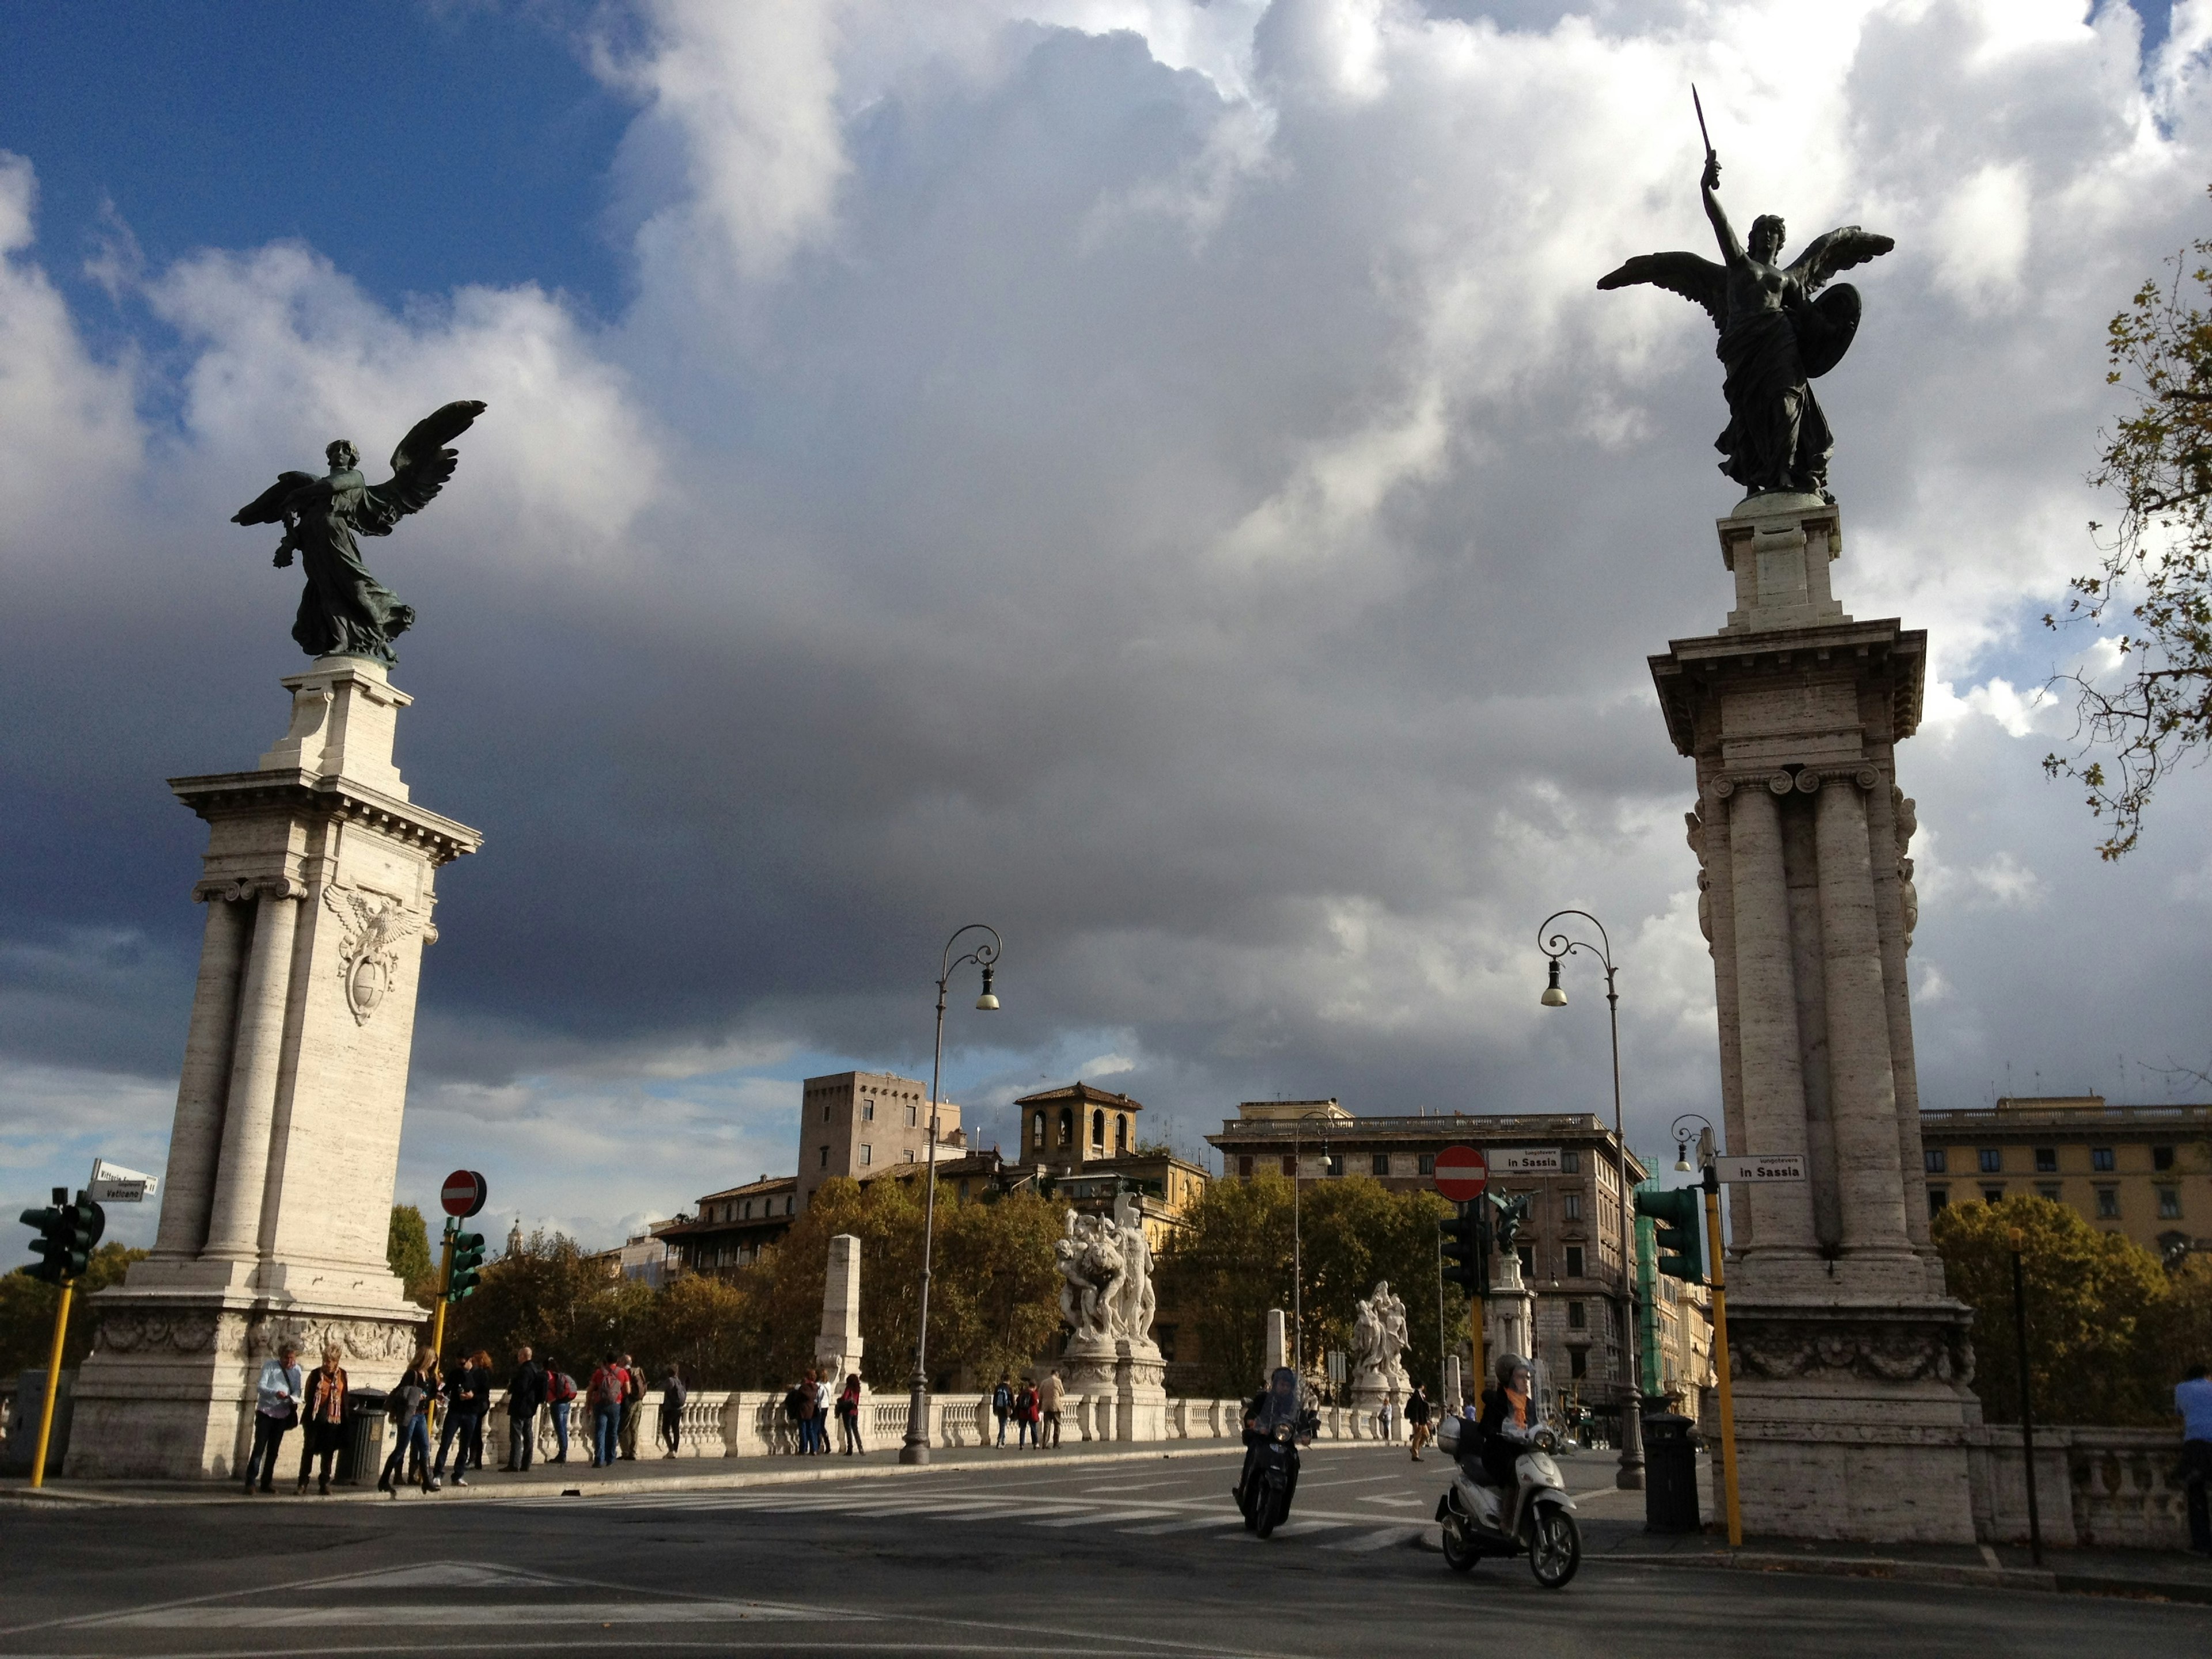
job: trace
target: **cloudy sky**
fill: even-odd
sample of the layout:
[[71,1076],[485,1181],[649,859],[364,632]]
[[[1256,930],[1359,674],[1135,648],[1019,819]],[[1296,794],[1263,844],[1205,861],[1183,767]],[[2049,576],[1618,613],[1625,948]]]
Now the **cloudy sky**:
[[228,513],[342,434],[376,457],[441,401],[487,399],[452,487],[369,556],[422,619],[401,645],[402,763],[418,801],[485,830],[484,851],[442,872],[439,943],[427,954],[398,1197],[425,1203],[456,1163],[489,1173],[495,1208],[598,1239],[793,1161],[799,1079],[860,1064],[927,1077],[938,952],[963,921],[1003,930],[1002,1013],[950,1018],[946,1088],[1011,1143],[1011,1097],[1079,1076],[1131,1091],[1186,1150],[1243,1097],[1337,1096],[1357,1111],[1597,1109],[1607,1101],[1601,984],[1578,967],[1565,1013],[1540,1011],[1539,921],[1571,904],[1604,918],[1618,954],[1631,1138],[1656,1149],[1677,1111],[1716,1109],[1712,991],[1682,828],[1692,776],[1665,738],[1644,659],[1721,623],[1731,594],[1711,526],[1735,501],[1710,446],[1723,419],[1708,320],[1668,294],[1592,289],[1628,253],[1704,244],[1690,83],[1702,89],[1733,210],[1887,231],[1898,252],[1858,274],[1867,319],[1848,362],[1822,383],[1849,541],[1835,580],[1847,609],[1929,630],[1927,715],[1900,768],[1920,811],[1916,1018],[1926,1104],[1972,1107],[2008,1091],[2172,1097],[2168,1064],[2207,1062],[2205,780],[2169,784],[2141,852],[2106,866],[2087,812],[2037,764],[2070,726],[2036,689],[2096,643],[2039,626],[2111,508],[2082,482],[2120,396],[2102,383],[2103,323],[2186,240],[2212,232],[2212,5],[2009,0],[1717,3],[885,0],[398,0],[320,8],[92,8],[23,2],[0,11],[0,657],[9,841],[0,873],[0,1198],[10,1212],[104,1155],[161,1169],[202,921],[189,896],[205,832],[162,780],[248,766],[283,729],[297,583]]

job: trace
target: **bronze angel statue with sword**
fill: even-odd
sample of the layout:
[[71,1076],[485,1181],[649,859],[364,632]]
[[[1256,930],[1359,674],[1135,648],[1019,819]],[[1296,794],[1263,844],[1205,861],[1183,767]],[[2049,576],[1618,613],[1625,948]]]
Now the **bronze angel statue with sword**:
[[1779,216],[1760,215],[1752,224],[1747,246],[1739,240],[1717,196],[1721,166],[1708,140],[1700,191],[1724,262],[1719,264],[1686,251],[1633,257],[1597,282],[1601,290],[1650,283],[1703,305],[1720,331],[1717,353],[1725,367],[1729,425],[1715,443],[1723,458],[1719,469],[1753,495],[1775,492],[1812,493],[1830,500],[1826,473],[1834,439],[1809,383],[1837,366],[1853,339],[1861,315],[1861,296],[1850,283],[1829,284],[1835,274],[1892,251],[1894,240],[1850,225],[1832,230],[1814,240],[1787,268],[1777,264],[1786,234]]
[[273,562],[283,568],[300,555],[307,580],[292,636],[310,657],[343,655],[372,659],[389,667],[397,662],[392,641],[412,624],[415,612],[373,577],[362,561],[356,536],[388,536],[401,518],[419,511],[435,497],[456,469],[459,453],[446,445],[469,428],[487,406],[478,400],[449,402],[412,427],[392,456],[392,477],[380,485],[367,484],[354,444],[342,438],[326,447],[327,476],[286,471],[272,487],[233,516],[241,526],[282,522],[286,530]]

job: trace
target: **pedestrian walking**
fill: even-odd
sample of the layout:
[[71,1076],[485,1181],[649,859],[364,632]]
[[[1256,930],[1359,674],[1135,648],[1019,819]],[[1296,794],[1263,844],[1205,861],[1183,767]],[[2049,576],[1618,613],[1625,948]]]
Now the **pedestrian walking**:
[[828,1449],[826,1426],[827,1382],[817,1370],[808,1370],[802,1382],[802,1449],[811,1455],[826,1455]]
[[387,1399],[387,1412],[396,1430],[394,1447],[380,1476],[377,1489],[396,1498],[398,1486],[412,1455],[412,1466],[421,1470],[421,1483],[425,1492],[438,1491],[438,1484],[429,1472],[428,1413],[441,1385],[435,1352],[426,1345],[419,1348],[414,1363],[395,1385]]
[[571,1413],[580,1389],[574,1379],[562,1368],[556,1356],[549,1353],[544,1363],[546,1399],[557,1445],[551,1462],[564,1465],[568,1459]]
[[[537,1409],[548,1398],[548,1377],[544,1370],[535,1363],[532,1349],[527,1345],[515,1351],[516,1367],[507,1384],[508,1449],[505,1469],[511,1473],[527,1472],[531,1465],[535,1437],[535,1419]],[[565,1443],[565,1425],[562,1437]]]
[[2191,1551],[2212,1556],[2212,1493],[2208,1493],[2208,1486],[2212,1486],[2212,1375],[2203,1363],[2191,1364],[2174,1390],[2175,1409],[2185,1421],[2182,1465]]
[[1038,1397],[1033,1379],[1025,1377],[1016,1398],[1014,1413],[1017,1425],[1017,1448],[1026,1446],[1035,1449],[1038,1413]]
[[586,1391],[592,1432],[592,1468],[610,1467],[616,1458],[623,1395],[627,1379],[617,1356],[611,1352],[592,1372]]
[[647,1389],[647,1379],[643,1369],[635,1364],[631,1355],[624,1352],[619,1359],[623,1377],[619,1428],[620,1455],[626,1461],[636,1461],[640,1418]]
[[333,1459],[342,1447],[348,1377],[340,1363],[343,1350],[335,1342],[325,1347],[322,1364],[307,1376],[301,1413],[303,1433],[302,1453],[299,1468],[297,1494],[306,1495],[312,1462],[320,1456],[319,1495],[330,1494]]
[[299,1423],[299,1410],[303,1396],[303,1379],[297,1362],[299,1349],[296,1341],[283,1341],[277,1357],[264,1362],[258,1381],[252,1445],[244,1469],[244,1489],[250,1496],[255,1486],[258,1468],[260,1491],[265,1493],[273,1492],[273,1474],[283,1436]]
[[672,1362],[662,1383],[657,1439],[666,1447],[665,1456],[673,1458],[680,1452],[681,1420],[687,1397],[687,1391],[677,1364]]
[[1430,1438],[1431,1409],[1424,1385],[1417,1384],[1407,1403],[1405,1413],[1410,1431],[1409,1439],[1412,1461],[1423,1461],[1423,1449]]
[[1012,1409],[1013,1395],[1008,1374],[1004,1371],[994,1387],[991,1398],[991,1407],[997,1421],[996,1445],[1003,1449],[1007,1422]]
[[848,1376],[836,1407],[841,1425],[844,1455],[864,1455],[859,1421],[862,1383],[858,1373]]
[[482,1465],[482,1427],[489,1407],[492,1378],[489,1354],[480,1350],[468,1358],[447,1380],[444,1394],[447,1412],[431,1475],[442,1483],[450,1454],[457,1439],[460,1444],[453,1465],[453,1485],[465,1487],[467,1470]]
[[1048,1372],[1040,1385],[1038,1393],[1040,1418],[1037,1447],[1042,1449],[1048,1431],[1051,1445],[1057,1449],[1060,1442],[1063,1386],[1057,1372]]

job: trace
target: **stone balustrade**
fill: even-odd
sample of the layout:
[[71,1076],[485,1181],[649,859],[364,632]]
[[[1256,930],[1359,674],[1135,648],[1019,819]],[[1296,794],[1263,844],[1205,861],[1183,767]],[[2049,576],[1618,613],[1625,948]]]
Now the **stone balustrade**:
[[[2180,1442],[2172,1431],[2039,1426],[2035,1432],[2037,1499],[2044,1541],[2049,1545],[2183,1549],[2187,1544],[2185,1497],[2178,1473]],[[2021,1431],[2016,1425],[1992,1425],[1976,1430],[1973,1458],[1977,1530],[1986,1542],[2026,1542],[2029,1534]]]

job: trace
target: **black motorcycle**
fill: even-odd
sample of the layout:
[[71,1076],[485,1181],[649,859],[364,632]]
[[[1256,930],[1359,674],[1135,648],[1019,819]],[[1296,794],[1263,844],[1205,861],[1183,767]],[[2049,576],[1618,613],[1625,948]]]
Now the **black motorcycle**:
[[1310,1440],[1318,1429],[1318,1413],[1305,1410],[1293,1420],[1279,1421],[1258,1439],[1247,1475],[1237,1489],[1236,1497],[1247,1528],[1265,1540],[1288,1518],[1300,1468],[1299,1440]]

